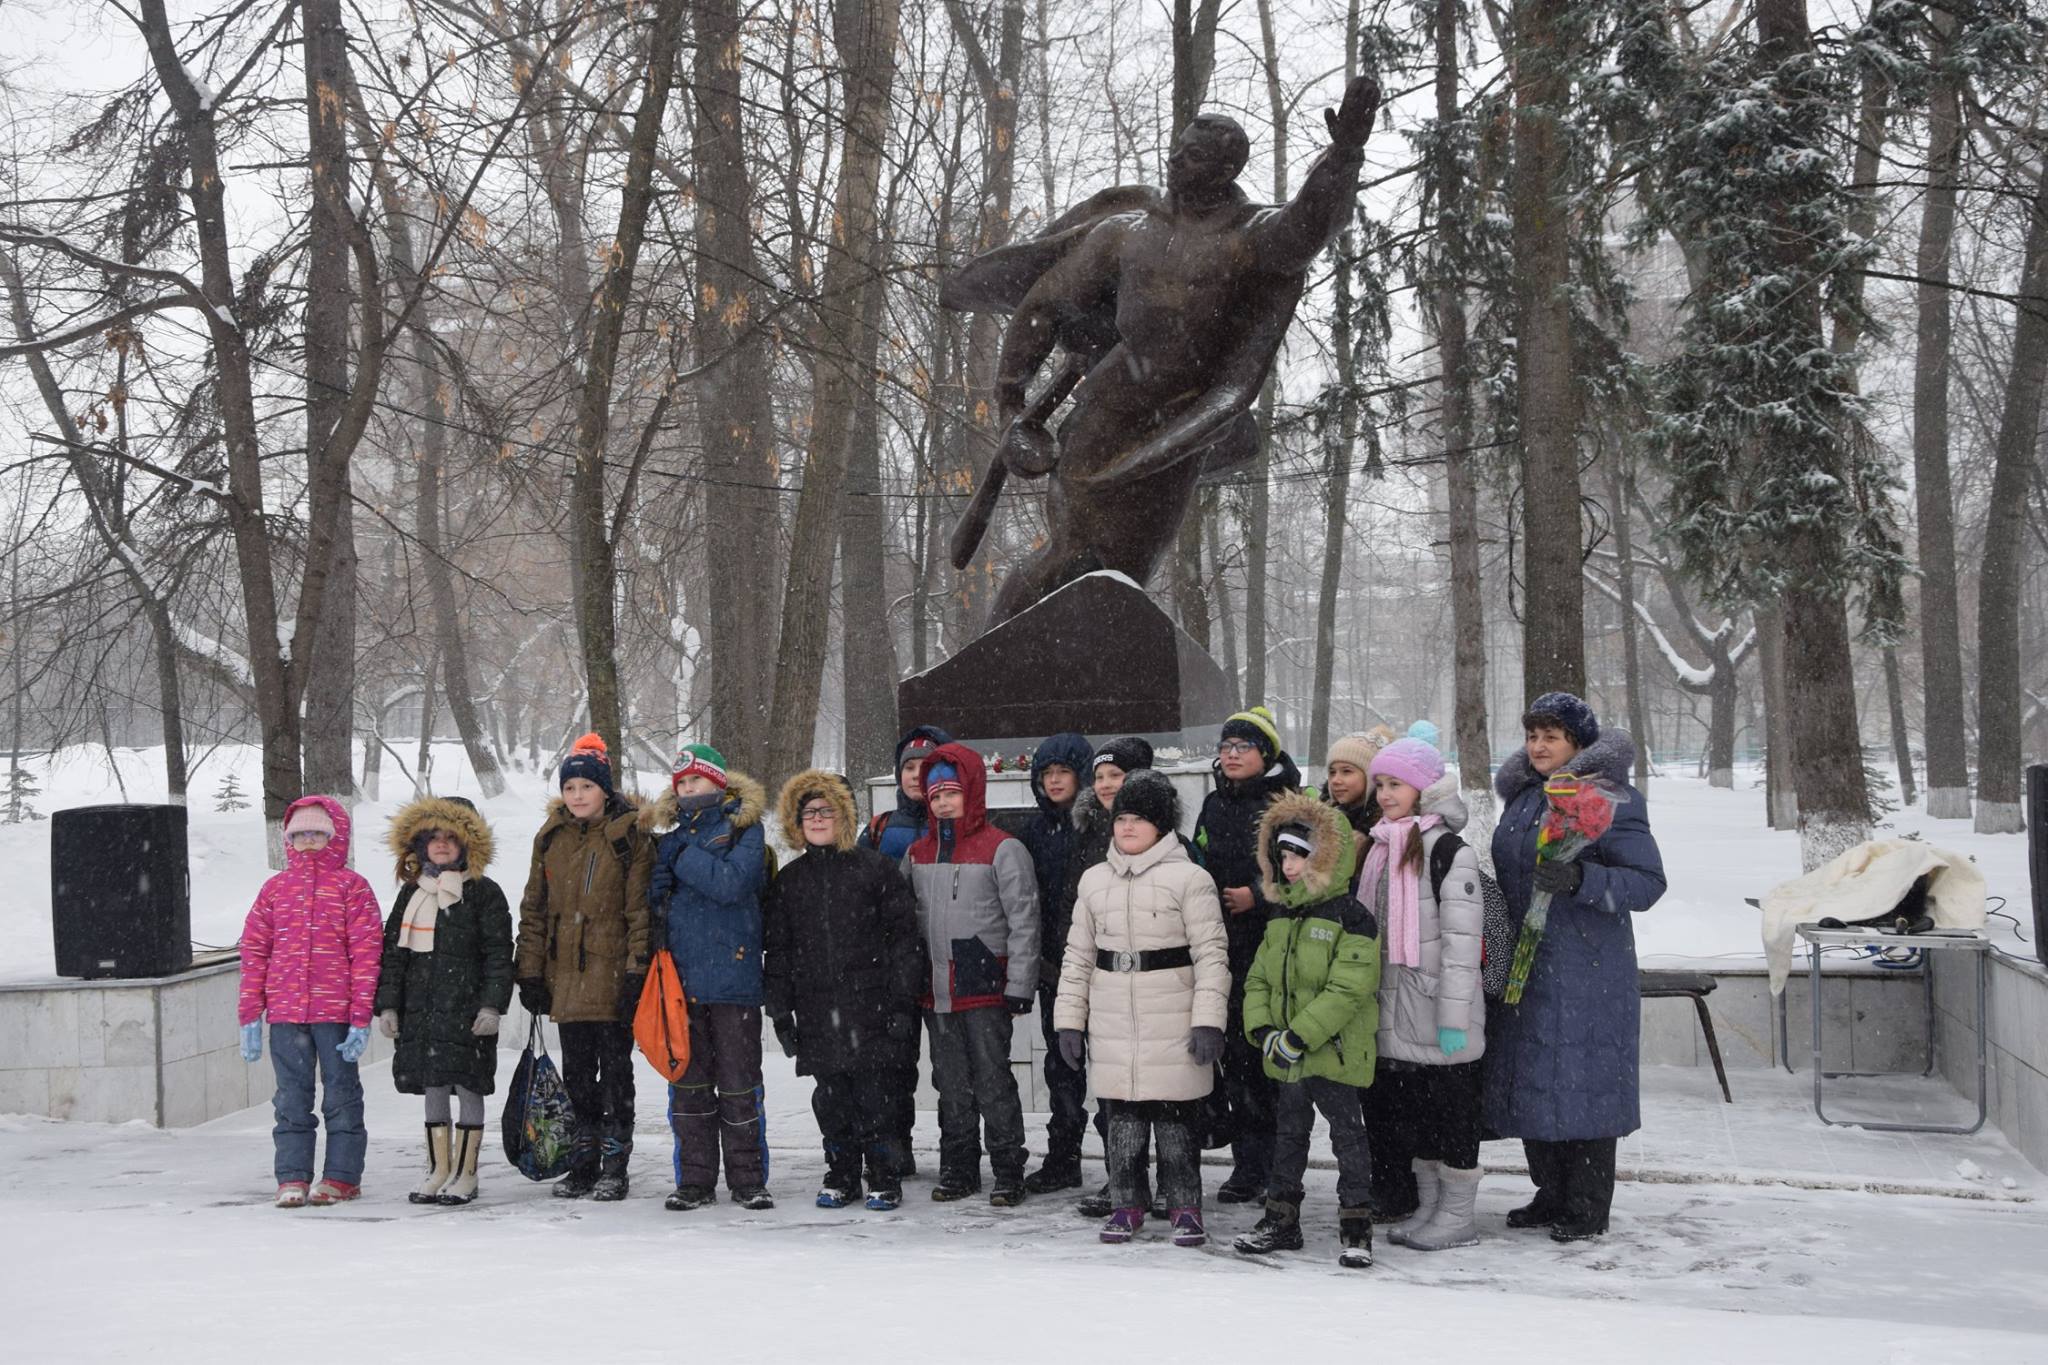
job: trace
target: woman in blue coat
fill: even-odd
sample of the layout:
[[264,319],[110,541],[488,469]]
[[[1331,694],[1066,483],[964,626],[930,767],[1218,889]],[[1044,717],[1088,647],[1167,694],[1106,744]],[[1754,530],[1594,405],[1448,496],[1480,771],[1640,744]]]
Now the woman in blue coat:
[[[1523,1139],[1536,1197],[1508,1215],[1509,1227],[1546,1227],[1560,1243],[1594,1237],[1606,1232],[1614,1182],[1617,1139],[1639,1128],[1639,1002],[1636,955],[1630,915],[1654,906],[1667,885],[1642,794],[1629,786],[1636,748],[1625,732],[1602,730],[1590,706],[1571,693],[1551,692],[1537,698],[1523,717],[1526,745],[1501,766],[1494,783],[1504,808],[1491,845],[1497,878],[1518,925],[1536,888],[1552,892],[1547,925],[1519,1005],[1489,1008],[1485,1119],[1493,1134]],[[1537,834],[1547,808],[1544,780],[1559,770],[1599,780],[1625,797],[1608,832],[1570,862],[1536,864]]]

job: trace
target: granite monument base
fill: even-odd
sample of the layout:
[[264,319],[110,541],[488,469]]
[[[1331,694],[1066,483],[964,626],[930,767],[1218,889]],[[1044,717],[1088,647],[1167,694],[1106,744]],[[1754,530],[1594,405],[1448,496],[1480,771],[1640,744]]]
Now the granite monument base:
[[1077,730],[1094,737],[1133,734],[1198,742],[1211,736],[1237,707],[1233,688],[1221,668],[1145,591],[1123,575],[1101,571],[1075,580],[1019,615],[992,629],[943,662],[898,684],[898,713],[903,723],[939,725],[959,739],[979,744],[1029,742],[1060,731]]

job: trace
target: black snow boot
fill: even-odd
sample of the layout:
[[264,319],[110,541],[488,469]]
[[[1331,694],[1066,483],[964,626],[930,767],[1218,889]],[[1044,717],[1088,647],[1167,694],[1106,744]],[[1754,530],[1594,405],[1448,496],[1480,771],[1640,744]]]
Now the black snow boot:
[[1340,1217],[1340,1247],[1339,1264],[1344,1267],[1361,1269],[1370,1268],[1374,1263],[1372,1244],[1373,1240],[1373,1218],[1368,1210],[1344,1210]]
[[1299,1221],[1299,1203],[1268,1198],[1265,1205],[1265,1214],[1251,1231],[1234,1239],[1233,1246],[1238,1252],[1248,1254],[1268,1254],[1273,1252],[1304,1249],[1304,1242]]
[[998,1175],[994,1178],[989,1200],[991,1205],[997,1207],[1015,1207],[1022,1204],[1027,1196],[1027,1186],[1022,1171],[1006,1175]]
[[676,1188],[664,1201],[664,1208],[670,1211],[690,1211],[708,1206],[716,1202],[716,1192],[709,1187],[698,1185],[683,1185]]
[[633,1144],[629,1131],[622,1135],[608,1135],[603,1142],[599,1177],[590,1189],[590,1199],[600,1202],[617,1202],[625,1199],[629,1192],[629,1163]]
[[980,1181],[976,1176],[942,1171],[931,1192],[931,1199],[937,1202],[955,1202],[979,1193],[981,1188]]
[[1024,1179],[1024,1187],[1029,1194],[1039,1195],[1055,1193],[1061,1190],[1081,1187],[1083,1179],[1079,1153],[1049,1155],[1042,1166]]
[[570,1169],[553,1187],[554,1198],[581,1199],[590,1195],[599,1177],[599,1139],[595,1133],[579,1129],[572,1140]]

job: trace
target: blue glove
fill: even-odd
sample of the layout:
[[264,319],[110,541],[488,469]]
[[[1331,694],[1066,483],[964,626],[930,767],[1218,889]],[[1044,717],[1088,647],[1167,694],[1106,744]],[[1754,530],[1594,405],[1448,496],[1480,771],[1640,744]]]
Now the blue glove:
[[1439,1046],[1444,1055],[1448,1057],[1466,1050],[1468,1043],[1467,1029],[1438,1028]]
[[240,1056],[245,1063],[254,1063],[261,1059],[263,1050],[261,1021],[245,1024],[240,1027]]
[[358,1062],[368,1046],[369,1034],[367,1026],[351,1026],[345,1038],[336,1048],[342,1060],[352,1063]]

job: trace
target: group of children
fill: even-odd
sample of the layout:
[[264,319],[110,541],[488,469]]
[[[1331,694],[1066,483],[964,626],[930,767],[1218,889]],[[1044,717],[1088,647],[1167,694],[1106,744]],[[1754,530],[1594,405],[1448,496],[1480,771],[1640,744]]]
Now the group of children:
[[[1371,1265],[1374,1222],[1399,1221],[1392,1240],[1423,1251],[1474,1243],[1486,1038],[1480,869],[1458,836],[1467,814],[1427,727],[1344,737],[1330,748],[1326,794],[1304,789],[1270,712],[1256,707],[1226,720],[1193,839],[1183,836],[1180,796],[1142,738],[1049,737],[1030,765],[1034,808],[991,817],[981,756],[928,726],[899,743],[896,804],[861,827],[847,779],[814,769],[786,781],[775,803],[786,867],[765,840],[766,792],[705,744],[681,750],[666,794],[644,807],[615,789],[602,741],[586,735],[560,766],[560,793],[535,839],[515,932],[506,897],[487,876],[491,831],[461,799],[422,798],[396,815],[389,835],[401,891],[381,930],[369,884],[347,868],[348,815],[329,797],[306,797],[287,811],[288,866],[260,893],[243,938],[243,1055],[256,1061],[267,1017],[276,1069],[278,1203],[334,1203],[358,1195],[364,1142],[356,1064],[373,1023],[395,1041],[394,1083],[425,1098],[428,1171],[411,1199],[456,1205],[475,1199],[484,1102],[496,1072],[496,1034],[515,987],[529,1012],[555,1018],[578,1128],[557,1197],[625,1198],[635,1110],[630,1025],[655,950],[671,952],[689,1004],[690,1063],[668,1092],[677,1211],[712,1203],[721,1168],[734,1203],[772,1208],[762,1113],[762,1023],[809,1077],[827,1164],[818,1206],[897,1208],[907,1174],[920,1044],[929,1046],[941,1137],[933,1200],[977,1195],[985,1151],[993,1206],[1079,1186],[1090,1092],[1109,1177],[1079,1208],[1102,1220],[1102,1241],[1128,1242],[1155,1216],[1178,1246],[1204,1244],[1202,1150],[1230,1144],[1233,1163],[1219,1202],[1263,1202],[1263,1217],[1233,1245],[1249,1255],[1302,1248],[1303,1179],[1315,1114],[1323,1115],[1336,1157],[1340,1262]],[[1051,1111],[1044,1164],[1028,1175],[1023,1107],[1010,1061],[1013,1019],[1039,1010]],[[311,1189],[315,1068],[330,1136],[324,1178]]]

